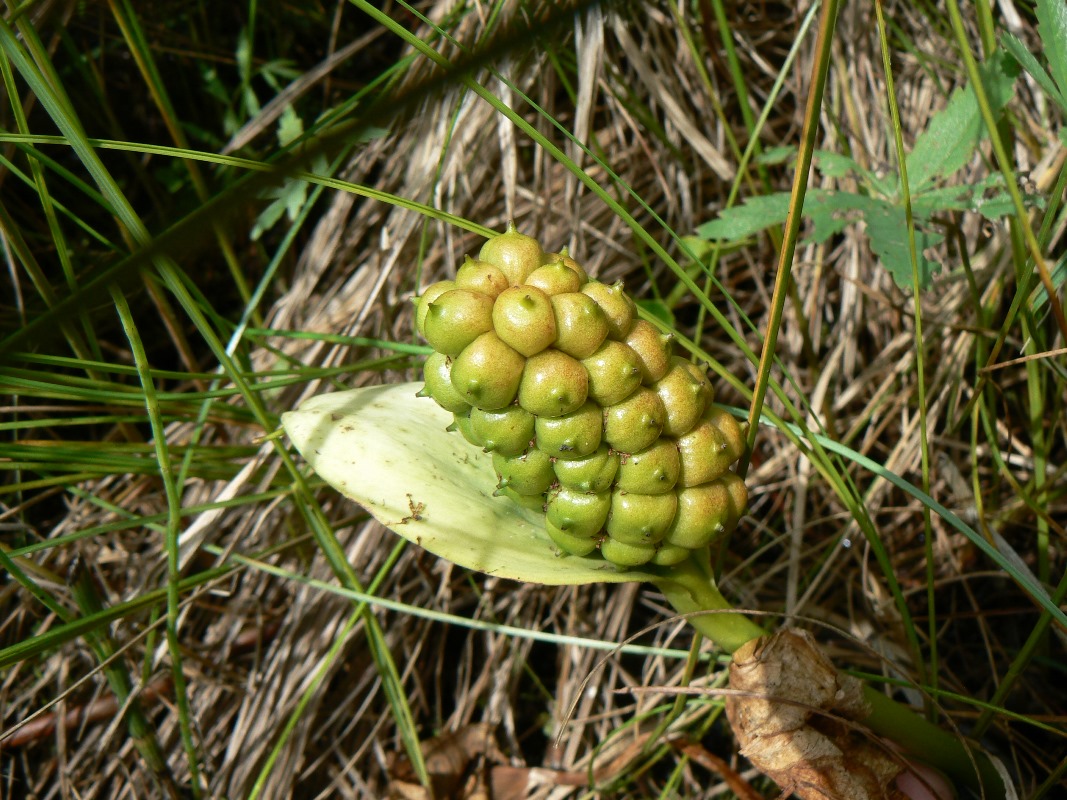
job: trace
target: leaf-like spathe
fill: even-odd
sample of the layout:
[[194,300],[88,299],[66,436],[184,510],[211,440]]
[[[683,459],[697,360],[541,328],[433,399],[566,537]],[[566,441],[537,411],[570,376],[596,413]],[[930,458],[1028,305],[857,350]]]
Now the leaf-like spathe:
[[544,515],[519,507],[508,499],[491,496],[497,482],[490,456],[455,433],[444,431],[452,417],[428,398],[415,397],[421,384],[411,383],[352,390],[317,396],[282,417],[283,427],[293,443],[320,477],[338,491],[366,508],[377,520],[407,540],[465,568],[509,579],[554,585],[655,580],[656,574],[639,570],[620,571],[599,558],[561,557],[544,530]]

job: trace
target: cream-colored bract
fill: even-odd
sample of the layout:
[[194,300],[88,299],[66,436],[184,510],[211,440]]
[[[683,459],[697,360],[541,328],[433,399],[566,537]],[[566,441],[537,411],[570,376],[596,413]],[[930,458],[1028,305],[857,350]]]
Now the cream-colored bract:
[[409,541],[463,567],[508,579],[555,585],[653,580],[654,575],[640,570],[621,571],[600,559],[557,555],[557,549],[544,531],[544,516],[492,495],[497,481],[490,455],[465,441],[460,434],[445,431],[452,417],[432,400],[415,396],[422,384],[409,383],[352,390],[317,396],[305,402],[299,409],[282,415],[283,427],[298,450],[324,481],[368,510],[380,522]]

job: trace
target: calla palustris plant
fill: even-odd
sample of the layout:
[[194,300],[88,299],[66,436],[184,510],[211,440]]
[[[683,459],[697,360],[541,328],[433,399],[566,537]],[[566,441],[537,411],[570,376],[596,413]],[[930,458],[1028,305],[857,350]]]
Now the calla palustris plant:
[[[285,432],[321,478],[403,538],[462,567],[507,579],[554,585],[636,581],[653,582],[680,613],[719,611],[687,617],[698,630],[735,657],[738,683],[760,673],[762,655],[788,660],[768,671],[833,669],[821,664],[791,667],[789,660],[810,649],[797,638],[767,642],[764,630],[730,608],[715,584],[708,548],[730,534],[748,503],[746,485],[729,469],[742,453],[744,431],[729,413],[712,404],[714,393],[703,371],[671,353],[670,338],[636,316],[634,303],[620,286],[595,282],[567,252],[546,254],[537,241],[510,228],[458,268],[456,279],[435,283],[416,299],[416,326],[436,352],[426,362],[423,383],[374,387],[317,396],[283,417]],[[798,746],[820,754],[828,747],[824,734],[804,724],[804,736],[790,734],[787,751],[755,754],[749,732],[736,730],[758,766],[777,780],[809,782],[812,798],[826,792],[879,792],[900,775],[916,776],[901,758],[845,737],[828,745],[848,752],[832,764],[795,758]],[[764,685],[764,693],[789,692],[791,701],[857,720],[938,766],[962,785],[977,785],[970,754],[957,740],[870,689],[843,679],[836,697],[856,696],[852,709],[823,704],[798,686]],[[987,796],[1005,796],[1004,784],[983,755],[975,754]],[[844,764],[859,757],[871,763],[869,787],[855,784]],[[744,716],[733,703],[731,717],[737,729]]]

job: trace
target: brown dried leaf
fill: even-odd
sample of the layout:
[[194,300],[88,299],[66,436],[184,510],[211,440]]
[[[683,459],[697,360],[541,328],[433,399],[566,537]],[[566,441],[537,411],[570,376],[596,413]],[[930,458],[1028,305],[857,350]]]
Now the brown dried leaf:
[[861,681],[838,672],[807,632],[787,628],[771,636],[748,643],[735,653],[730,669],[730,689],[736,693],[726,697],[726,712],[746,758],[788,792],[793,792],[804,800],[900,800],[905,796],[890,784],[902,770],[901,763],[848,721],[863,721],[871,712],[863,697]]

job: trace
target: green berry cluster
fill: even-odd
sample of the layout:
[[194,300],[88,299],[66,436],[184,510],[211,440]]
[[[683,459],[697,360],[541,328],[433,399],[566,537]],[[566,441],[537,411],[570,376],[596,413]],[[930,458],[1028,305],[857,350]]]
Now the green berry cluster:
[[671,338],[636,316],[634,303],[621,286],[595,282],[567,252],[545,253],[538,242],[509,226],[508,231],[485,242],[476,261],[468,257],[453,279],[433,284],[416,301],[417,328],[436,352],[426,360],[424,395],[454,414],[454,428],[472,443],[491,453],[499,481],[496,493],[546,513],[547,533],[563,553],[586,556],[597,552],[617,566],[673,565],[732,531],[747,505],[745,483],[729,469],[744,450],[744,431],[733,417],[712,406],[713,390],[703,370],[672,354]]

